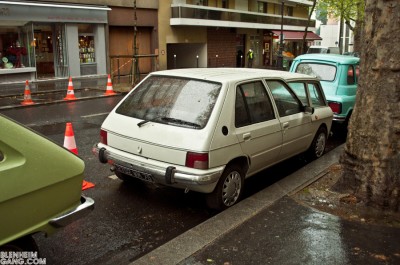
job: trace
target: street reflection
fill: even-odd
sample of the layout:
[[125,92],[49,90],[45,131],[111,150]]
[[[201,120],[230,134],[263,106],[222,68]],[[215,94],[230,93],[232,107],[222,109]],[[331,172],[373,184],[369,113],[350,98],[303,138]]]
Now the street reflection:
[[339,218],[335,216],[317,212],[312,212],[305,216],[303,220],[307,228],[302,231],[302,235],[304,251],[308,255],[304,258],[303,263],[310,264],[349,264],[349,260],[346,253],[346,247],[343,242],[341,236],[341,223]]

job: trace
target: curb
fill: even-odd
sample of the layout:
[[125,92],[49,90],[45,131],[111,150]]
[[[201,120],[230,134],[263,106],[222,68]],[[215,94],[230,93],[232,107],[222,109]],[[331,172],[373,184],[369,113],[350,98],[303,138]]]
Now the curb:
[[322,157],[308,164],[304,167],[252,196],[244,200],[233,206],[180,235],[163,245],[148,253],[130,264],[131,265],[146,265],[151,264],[158,265],[179,264],[197,252],[211,244],[215,241],[267,208],[281,198],[293,191],[323,176],[325,170],[331,165],[337,162],[345,144],[343,144],[329,152]]

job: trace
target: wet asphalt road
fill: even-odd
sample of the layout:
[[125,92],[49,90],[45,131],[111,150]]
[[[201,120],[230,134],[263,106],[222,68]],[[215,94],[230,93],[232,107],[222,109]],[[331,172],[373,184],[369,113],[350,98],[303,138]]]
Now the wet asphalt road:
[[[86,196],[92,197],[96,201],[95,209],[90,215],[72,224],[51,237],[47,238],[40,234],[35,237],[41,251],[41,255],[47,259],[47,264],[126,264],[136,259],[187,230],[217,214],[207,209],[203,195],[191,192],[186,194],[182,191],[164,187],[158,187],[138,182],[134,185],[125,185],[110,172],[108,166],[99,163],[96,157],[91,154],[91,148],[99,139],[99,130],[102,122],[108,113],[121,98],[121,96],[95,99],[14,109],[0,110],[0,112],[28,126],[52,139],[59,144],[63,144],[66,122],[72,122],[79,154],[86,163],[85,180],[92,182],[97,186],[82,193]],[[305,165],[306,161],[300,158],[293,158],[287,162],[264,171],[246,181],[245,197],[252,195]],[[329,141],[328,151],[345,141],[339,138],[334,138]]]

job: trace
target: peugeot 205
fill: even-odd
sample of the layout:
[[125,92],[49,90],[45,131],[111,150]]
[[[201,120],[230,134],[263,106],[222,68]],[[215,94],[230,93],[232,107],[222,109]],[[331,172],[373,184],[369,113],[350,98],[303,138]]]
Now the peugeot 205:
[[101,126],[99,143],[95,144],[93,151],[102,163],[109,163],[116,176],[125,181],[135,178],[145,181],[208,194],[206,195],[209,207],[221,210],[234,205],[241,197],[245,179],[270,166],[304,152],[311,158],[317,158],[323,155],[332,120],[332,111],[328,106],[318,80],[310,76],[280,71],[236,68],[183,69],[154,72],[148,76],[123,98],[109,114]]

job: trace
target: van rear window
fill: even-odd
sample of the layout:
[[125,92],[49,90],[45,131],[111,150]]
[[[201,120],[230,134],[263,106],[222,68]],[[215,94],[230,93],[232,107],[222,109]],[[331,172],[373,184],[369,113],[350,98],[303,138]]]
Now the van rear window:
[[295,71],[296,73],[300,73],[309,75],[317,78],[322,81],[331,81],[335,80],[337,70],[336,66],[332,65],[317,63],[300,63],[297,67]]
[[207,81],[188,79],[176,77],[160,76],[151,76],[144,81],[130,93],[128,97],[123,101],[116,111],[119,114],[128,116],[143,120],[197,129],[204,128],[208,121],[221,89],[221,84]]

